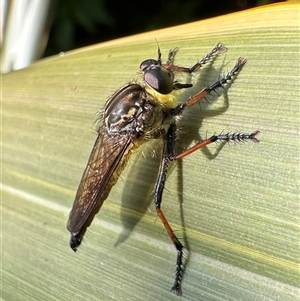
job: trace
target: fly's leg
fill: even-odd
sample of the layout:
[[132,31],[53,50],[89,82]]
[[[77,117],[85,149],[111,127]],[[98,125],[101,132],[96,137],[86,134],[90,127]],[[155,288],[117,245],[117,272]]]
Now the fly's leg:
[[[179,50],[179,48],[177,47],[174,48],[169,51],[167,62],[164,64],[163,65],[164,67],[168,66],[172,66],[174,62],[175,57]],[[161,66],[162,65],[161,60],[161,55],[162,57],[161,51],[159,46],[158,49],[158,62],[159,62]]]
[[174,60],[177,53],[178,53],[179,49],[180,48],[176,47],[174,48],[169,51],[168,58],[166,64],[163,65],[172,65],[174,64]]
[[[176,116],[181,115],[186,108],[200,101],[213,92],[214,92],[219,88],[225,89],[225,86],[230,83],[247,62],[247,60],[243,58],[239,58],[236,64],[230,72],[219,80],[214,83],[208,87],[205,88],[195,95],[193,96],[183,103],[178,105],[178,106],[171,110],[170,114],[175,117]],[[257,132],[250,134],[244,134],[240,133],[223,135],[225,136],[223,137],[228,139],[216,139],[221,140],[226,143],[226,141],[235,140],[235,141],[242,140],[246,140],[245,137],[257,134]],[[191,153],[196,150],[206,145],[201,144],[203,143],[207,143],[208,138],[205,142],[203,141],[198,143],[193,147],[186,151],[187,152]],[[210,138],[215,140],[214,136]],[[183,155],[180,157],[182,158],[185,156]]]
[[[175,247],[177,251],[176,269],[175,276],[175,281],[173,287],[170,289],[178,295],[182,295],[181,285],[184,273],[184,247],[174,233],[161,208],[162,196],[166,180],[169,162],[181,159],[195,151],[204,147],[212,143],[220,141],[225,143],[232,141],[238,142],[243,141],[247,141],[260,142],[256,137],[260,131],[256,131],[249,134],[245,133],[230,133],[210,136],[211,137],[197,143],[183,152],[175,156],[176,132],[176,124],[172,123],[169,128],[167,133],[164,137],[164,145],[163,156],[159,171],[157,182],[154,191],[154,202],[156,207],[156,211]],[[171,116],[175,117],[176,116],[181,115],[186,108],[200,101],[212,92],[219,88],[222,88],[232,80],[245,64],[246,60],[240,57],[233,69],[225,76],[213,84],[206,88],[205,88],[182,104],[179,105],[170,111]],[[209,55],[203,59],[204,61],[208,60]]]
[[180,241],[174,233],[161,208],[162,196],[164,188],[167,175],[168,166],[170,161],[168,151],[169,145],[168,141],[164,138],[164,145],[163,156],[160,167],[157,181],[154,190],[154,201],[156,209],[157,214],[164,226],[175,247],[177,251],[176,269],[175,276],[175,281],[171,291],[175,292],[178,296],[182,296],[181,284],[184,272],[184,248]]
[[[234,141],[236,142],[250,140],[254,142],[260,142],[256,137],[259,133],[259,131],[256,131],[249,134],[245,133],[231,133],[216,135],[214,135],[209,138],[197,143],[193,146],[186,150],[182,153],[178,155],[174,156],[175,141],[175,137],[176,125],[172,124],[169,129],[168,134],[167,132],[168,150],[169,158],[171,161],[175,160],[180,159],[205,146],[214,142],[221,141],[225,142]],[[246,59],[240,57],[232,70],[225,76],[208,87],[203,89],[198,93],[183,103],[171,110],[171,115],[176,116],[181,115],[186,108],[200,101],[208,95],[217,89],[222,88],[232,80],[243,67],[246,63]]]
[[224,86],[234,79],[234,78],[237,74],[243,67],[246,64],[247,60],[243,58],[239,58],[236,64],[232,70],[219,80],[214,83],[208,87],[205,88],[195,95],[193,96],[183,103],[178,105],[178,106],[171,110],[170,115],[175,116],[181,115],[184,109],[200,101],[210,94],[215,91],[219,88],[223,88],[224,90]]
[[227,50],[225,46],[221,43],[218,43],[206,56],[191,67],[184,67],[173,65],[174,59],[179,49],[177,48],[170,50],[166,64],[162,64],[166,69],[171,71],[191,73],[198,71],[199,69],[213,58],[219,53],[223,53]]
[[175,156],[176,133],[176,124],[171,124],[168,130],[167,135],[167,142],[168,140],[167,148],[168,158],[171,162],[183,158],[197,150],[202,148],[212,143],[217,142],[237,142],[252,141],[258,144],[259,140],[255,137],[261,132],[257,131],[250,133],[230,133],[215,135],[211,136],[211,137],[197,143],[191,147],[179,154]]
[[[158,49],[158,59],[159,64],[169,71],[174,72],[185,72],[190,74],[197,71],[204,65],[217,55],[219,53],[225,52],[227,50],[225,46],[221,43],[218,43],[203,59],[199,61],[191,67],[183,67],[174,65],[174,61],[175,57],[179,50],[178,46],[174,48],[169,51],[167,62],[164,64],[161,63],[161,52],[159,46]],[[173,87],[174,90],[176,90],[188,88],[192,87],[192,84],[183,84],[176,81],[175,80]]]
[[[169,53],[167,63],[162,65],[167,69],[167,70],[179,72],[185,72],[190,74],[197,71],[219,53],[224,52],[227,50],[225,46],[221,43],[218,43],[202,60],[198,61],[195,65],[190,68],[173,65],[175,56],[177,53],[179,49],[177,48],[171,49]],[[175,90],[183,89],[192,87],[192,84],[184,84],[177,82],[175,82],[173,88]],[[159,60],[161,58],[160,54],[159,56]]]
[[161,208],[162,196],[166,180],[169,162],[181,159],[195,151],[217,141],[227,142],[232,141],[238,142],[250,140],[254,142],[260,142],[256,137],[259,133],[258,131],[248,134],[244,133],[230,133],[210,136],[211,137],[194,145],[194,146],[175,156],[176,132],[176,123],[171,124],[165,137],[164,145],[163,156],[159,171],[158,177],[154,191],[154,202],[156,207],[156,211],[175,247],[177,251],[176,269],[175,276],[175,282],[171,289],[174,292],[178,295],[182,295],[181,285],[184,273],[184,247],[177,237],[174,233]]

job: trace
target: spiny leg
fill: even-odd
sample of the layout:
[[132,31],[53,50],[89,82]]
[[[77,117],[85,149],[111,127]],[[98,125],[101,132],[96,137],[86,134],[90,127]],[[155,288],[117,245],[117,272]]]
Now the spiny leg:
[[178,105],[178,106],[171,110],[170,115],[175,116],[181,115],[184,109],[200,101],[210,94],[211,93],[215,91],[219,88],[224,88],[224,85],[228,84],[237,74],[243,67],[246,64],[247,60],[243,58],[239,58],[236,64],[232,70],[219,80],[214,83],[208,87],[205,88],[195,95],[193,96],[183,103]]
[[182,295],[181,285],[184,273],[184,247],[174,233],[161,208],[162,196],[166,180],[169,162],[180,159],[201,148],[207,145],[218,141],[222,141],[226,142],[233,141],[237,142],[250,140],[256,142],[260,142],[255,136],[260,132],[258,131],[249,134],[239,133],[214,135],[207,139],[199,143],[178,155],[175,155],[176,133],[176,123],[171,124],[165,137],[164,145],[163,156],[159,171],[158,177],[154,191],[154,202],[156,207],[156,211],[175,247],[177,251],[176,269],[174,285],[170,289],[178,295]]
[[171,162],[183,158],[197,150],[198,150],[212,143],[217,142],[237,142],[252,141],[258,144],[259,140],[255,137],[261,132],[257,131],[250,133],[228,133],[224,134],[214,135],[204,140],[197,143],[191,147],[179,154],[175,156],[176,133],[176,124],[171,124],[168,130],[167,137],[168,144],[167,148],[168,158]]
[[174,59],[175,56],[178,51],[178,48],[175,48],[169,52],[168,59],[165,65],[164,63],[163,65],[166,69],[171,71],[191,73],[198,71],[201,67],[211,60],[216,54],[224,52],[227,50],[225,46],[221,43],[218,43],[203,59],[199,61],[191,67],[184,67],[173,65]]
[[[164,68],[166,66],[173,65],[175,57],[179,50],[179,48],[177,47],[174,48],[169,51],[167,62],[164,65],[163,63]],[[161,60],[161,55],[162,57],[160,48],[158,45],[158,59],[157,59],[160,64],[161,65],[162,65]]]
[[174,60],[177,53],[178,53],[179,49],[180,48],[176,47],[174,48],[169,51],[168,58],[166,64],[163,65],[172,65],[174,64]]
[[[158,178],[154,192],[154,201],[157,213],[174,245],[177,251],[175,281],[171,290],[175,292],[178,296],[182,294],[181,285],[184,273],[184,247],[174,233],[171,227],[161,209],[162,195],[164,189],[167,173],[169,162],[181,159],[195,151],[217,141],[221,141],[225,142],[233,141],[237,142],[250,140],[254,142],[260,142],[256,137],[259,133],[258,131],[248,134],[242,133],[231,133],[216,135],[214,135],[209,138],[197,143],[185,151],[175,156],[176,132],[176,124],[172,123],[169,128],[165,137],[164,145],[163,158],[160,167]],[[176,116],[183,113],[184,109],[199,101],[219,87],[225,88],[223,86],[233,79],[233,78],[242,68],[245,64],[246,60],[242,58],[239,58],[237,63],[231,71],[225,76],[207,88],[204,89],[188,100],[184,103],[177,106],[175,109],[171,110],[171,115]]]
[[177,250],[176,272],[175,277],[175,281],[173,286],[171,290],[175,292],[178,295],[182,295],[181,287],[181,283],[183,278],[184,270],[184,257],[183,250],[184,248],[174,233],[165,217],[161,211],[160,206],[162,199],[162,194],[164,187],[167,173],[167,169],[169,162],[181,159],[195,151],[208,145],[215,142],[222,141],[226,143],[232,141],[237,142],[248,141],[250,140],[257,143],[260,141],[255,137],[261,132],[257,131],[249,134],[243,133],[231,133],[216,135],[214,135],[209,138],[197,143],[193,146],[185,151],[175,156],[176,134],[176,130],[177,128],[175,123],[172,123],[169,128],[167,134],[164,152],[164,161],[161,166],[159,173],[159,177],[155,189],[155,198],[156,210],[158,215],[163,223],[165,228]]
[[156,211],[158,216],[162,222],[177,251],[176,269],[174,285],[172,286],[171,291],[175,292],[178,296],[182,296],[181,284],[184,272],[184,255],[183,246],[177,237],[174,233],[163,212],[161,209],[162,196],[165,184],[168,168],[169,162],[170,162],[168,153],[167,151],[169,147],[168,142],[165,138],[164,145],[163,156],[159,171],[158,178],[154,190],[154,202],[156,207]]
[[[206,146],[214,142],[221,141],[226,142],[233,141],[237,142],[250,140],[254,142],[260,142],[255,136],[259,134],[259,130],[251,133],[231,133],[216,135],[214,135],[209,138],[199,142],[194,145],[180,154],[175,156],[174,154],[176,135],[176,125],[172,124],[169,129],[167,135],[168,147],[168,152],[170,161],[181,159],[186,156],[197,150]],[[222,88],[232,80],[243,67],[247,61],[243,58],[239,58],[236,64],[232,70],[225,76],[208,87],[204,89],[189,99],[185,102],[179,105],[175,108],[171,110],[171,115],[176,116],[181,115],[186,108],[200,101],[208,95],[217,89]]]
[[[186,72],[191,74],[192,73],[197,71],[205,64],[213,58],[217,53],[221,52],[225,52],[226,50],[225,46],[221,43],[218,43],[209,54],[208,53],[205,57],[190,68],[185,67],[181,67],[174,65],[173,66],[175,56],[177,53],[179,49],[177,48],[171,49],[169,53],[167,63],[162,65],[167,69],[167,70],[179,72]],[[176,90],[193,87],[192,86],[192,84],[183,84],[176,81],[173,86],[173,89]]]

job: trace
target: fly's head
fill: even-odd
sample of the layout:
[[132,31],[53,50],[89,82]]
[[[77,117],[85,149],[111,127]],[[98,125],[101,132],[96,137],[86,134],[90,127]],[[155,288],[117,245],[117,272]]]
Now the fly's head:
[[161,53],[158,47],[158,60],[152,59],[148,59],[143,61],[140,65],[140,69],[143,73],[143,76],[145,83],[159,93],[165,95],[171,93],[174,87],[174,76],[173,72],[167,69],[162,65],[161,60]]

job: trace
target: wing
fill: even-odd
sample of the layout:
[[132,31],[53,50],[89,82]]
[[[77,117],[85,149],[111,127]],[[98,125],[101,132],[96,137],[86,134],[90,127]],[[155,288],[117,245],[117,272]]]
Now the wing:
[[131,135],[121,135],[113,137],[109,137],[107,134],[100,131],[92,151],[88,162],[79,185],[72,209],[70,213],[67,228],[72,234],[76,235],[84,227],[88,227],[92,221],[95,215],[100,209],[104,201],[107,197],[112,187],[118,179],[119,174],[118,170],[126,163],[125,156],[129,154],[133,146]]

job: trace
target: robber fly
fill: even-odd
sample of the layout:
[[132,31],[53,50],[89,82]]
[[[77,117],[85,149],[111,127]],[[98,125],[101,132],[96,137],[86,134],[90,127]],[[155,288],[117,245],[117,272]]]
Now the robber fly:
[[224,44],[219,43],[205,57],[190,68],[174,65],[174,59],[178,51],[178,47],[169,51],[167,62],[163,64],[161,60],[161,53],[158,46],[158,59],[146,59],[140,65],[141,79],[137,81],[126,84],[109,97],[102,112],[102,122],[97,129],[98,135],[82,177],[69,217],[67,228],[71,232],[70,246],[75,252],[80,245],[87,229],[90,225],[119,177],[133,151],[150,139],[162,138],[164,143],[158,177],[154,189],[154,203],[158,217],[160,218],[177,251],[175,281],[171,290],[178,295],[182,295],[181,286],[184,270],[184,247],[174,233],[161,209],[162,196],[166,180],[169,163],[182,158],[199,149],[209,144],[219,141],[227,142],[232,141],[249,141],[260,142],[255,136],[260,132],[256,131],[248,134],[242,133],[233,133],[214,135],[207,139],[201,141],[179,154],[175,154],[176,135],[177,123],[184,110],[203,99],[219,88],[224,88],[233,79],[246,63],[246,59],[240,58],[230,72],[211,85],[202,90],[182,103],[178,104],[173,91],[192,87],[192,84],[178,82],[175,78],[176,73],[184,73],[191,74],[197,71],[219,53],[226,52]]

